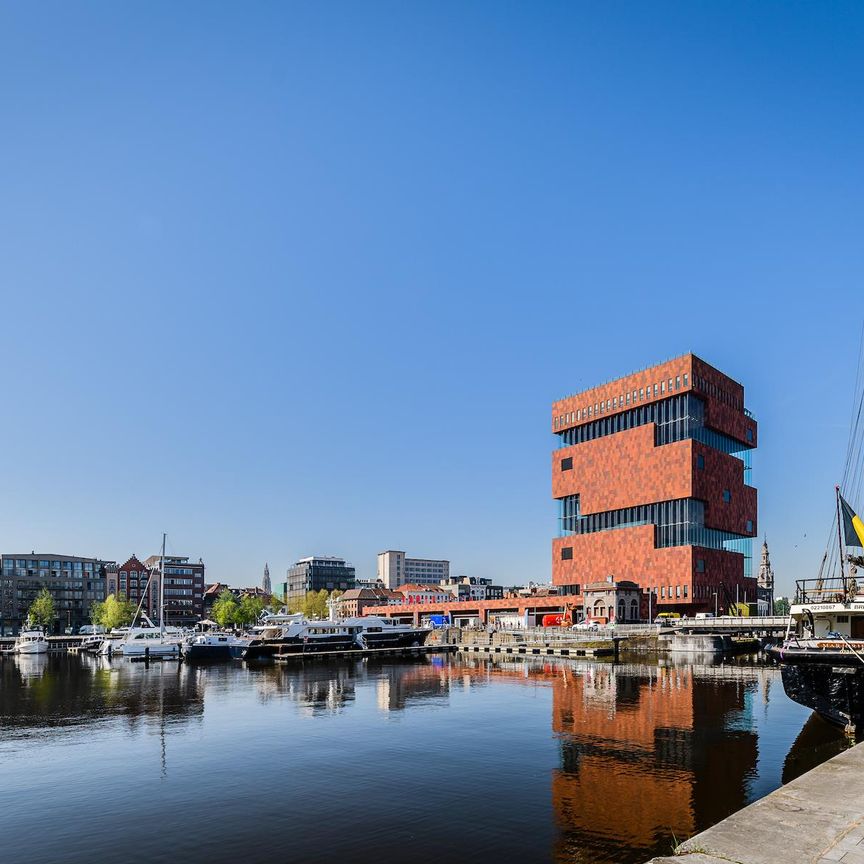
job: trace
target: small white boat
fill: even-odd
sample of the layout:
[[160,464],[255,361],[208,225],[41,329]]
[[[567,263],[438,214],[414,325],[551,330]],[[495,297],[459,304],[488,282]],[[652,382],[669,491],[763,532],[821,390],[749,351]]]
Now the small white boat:
[[48,650],[48,645],[46,636],[42,628],[25,625],[21,630],[13,646],[13,653],[18,654],[45,654]]
[[[165,626],[164,620],[165,534],[163,534],[159,582],[159,602],[160,620],[157,628],[141,610],[145,597],[151,583],[149,578],[131,626],[125,635],[117,639],[105,639],[99,650],[99,655],[149,658],[180,657],[182,644],[188,636],[187,632],[180,628]],[[135,626],[135,621],[139,615],[147,626]]]

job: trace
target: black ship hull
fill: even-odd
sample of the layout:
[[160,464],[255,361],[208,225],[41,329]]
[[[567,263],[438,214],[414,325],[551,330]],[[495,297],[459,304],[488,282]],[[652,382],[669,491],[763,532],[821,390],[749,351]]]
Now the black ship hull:
[[854,655],[847,652],[828,652],[773,648],[768,652],[780,662],[782,680],[786,694],[794,701],[815,711],[830,722],[843,727],[853,726],[859,729],[864,725],[864,663]]
[[280,654],[299,654],[346,650],[357,647],[353,636],[340,634],[334,635],[314,636],[303,639],[297,638],[289,638],[257,641],[250,644],[243,654],[243,660],[270,659]]
[[390,632],[385,630],[379,631],[365,631],[357,636],[350,634],[339,634],[319,636],[311,636],[304,639],[294,637],[290,638],[257,641],[250,644],[242,655],[244,660],[269,659],[279,655],[316,653],[357,649],[391,648],[420,646],[424,644],[428,631],[422,630],[414,630]]
[[366,631],[359,638],[357,647],[374,648],[413,647],[423,645],[429,631],[419,630],[398,632],[372,632]]
[[240,645],[192,645],[183,647],[183,658],[188,662],[226,662],[233,659],[238,659],[242,656],[246,646]]

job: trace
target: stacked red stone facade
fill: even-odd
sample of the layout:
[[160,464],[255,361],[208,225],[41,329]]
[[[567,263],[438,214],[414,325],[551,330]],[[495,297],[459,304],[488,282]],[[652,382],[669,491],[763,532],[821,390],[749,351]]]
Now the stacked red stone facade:
[[[579,494],[580,516],[679,499],[695,498],[705,504],[705,527],[752,537],[757,533],[757,492],[744,482],[743,461],[691,438],[655,446],[655,423],[649,423],[557,450],[552,455],[552,492],[555,499]],[[579,596],[583,585],[612,577],[657,590],[652,602],[663,608],[689,612],[714,610],[716,591],[718,611],[728,607],[728,597],[756,600],[755,580],[744,577],[744,555],[734,552],[697,546],[656,547],[654,525],[640,525],[556,538],[553,542],[552,582]],[[705,403],[705,427],[740,443],[742,450],[757,446],[757,423],[745,412],[743,387],[694,355],[690,354],[565,399],[553,405],[552,428],[554,434],[691,391]],[[705,463],[697,468],[700,455]]]

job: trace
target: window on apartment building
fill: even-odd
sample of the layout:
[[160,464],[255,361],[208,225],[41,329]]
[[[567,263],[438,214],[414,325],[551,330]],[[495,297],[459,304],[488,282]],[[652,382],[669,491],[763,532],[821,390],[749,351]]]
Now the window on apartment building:
[[655,397],[658,396],[658,385],[655,383],[653,386],[653,394]]
[[660,596],[663,598],[667,597],[666,596],[666,588],[665,586],[661,586],[661,592]]
[[683,587],[683,596],[686,598],[688,595],[688,587],[689,586],[685,585]]
[[703,454],[697,454],[697,469],[703,470],[705,466],[705,460]]
[[683,376],[683,383],[684,387],[688,387],[688,375],[685,373]]
[[748,428],[746,431],[746,439],[747,441],[752,443],[753,441],[753,432],[752,428]]
[[573,466],[573,457],[567,457],[562,459],[561,460],[561,471],[565,471],[572,470]]
[[640,388],[639,393],[639,398],[641,402],[644,398],[644,388]]
[[680,598],[681,596],[681,586],[679,585],[677,586],[676,587],[676,598]]
[[561,560],[572,560],[573,556],[573,547],[561,547]]
[[749,534],[753,532],[753,524],[752,520],[746,520],[746,530]]
[[724,489],[722,495],[723,493],[723,499],[724,503],[729,503],[731,500],[731,494],[730,490],[726,489]]
[[705,560],[700,558],[696,560],[696,571],[700,573],[705,572]]
[[672,392],[673,388],[673,379],[670,378],[668,381],[668,391]]
[[660,391],[661,393],[665,393],[665,381],[662,381],[660,385]]

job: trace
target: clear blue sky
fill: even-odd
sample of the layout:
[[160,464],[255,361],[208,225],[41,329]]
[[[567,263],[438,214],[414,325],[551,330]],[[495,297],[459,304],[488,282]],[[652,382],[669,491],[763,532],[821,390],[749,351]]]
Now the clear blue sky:
[[257,583],[266,559],[276,582],[295,558],[313,553],[345,556],[367,577],[382,548],[451,559],[455,570],[511,583],[548,579],[555,512],[550,497],[550,402],[566,394],[691,349],[742,382],[761,429],[753,475],[781,589],[816,570],[829,525],[833,485],[842,473],[862,317],[864,6],[855,2],[639,3],[4,3],[0,8],[0,283],[2,300],[0,548],[120,557],[155,553],[163,529],[173,552],[206,559],[210,578]]

